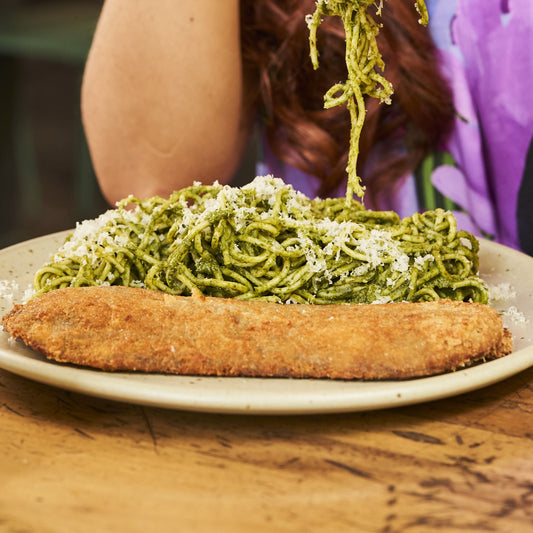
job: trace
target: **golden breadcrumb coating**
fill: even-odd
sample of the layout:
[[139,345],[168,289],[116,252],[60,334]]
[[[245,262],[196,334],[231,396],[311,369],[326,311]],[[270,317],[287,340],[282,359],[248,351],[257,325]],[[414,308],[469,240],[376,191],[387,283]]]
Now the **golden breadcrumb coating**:
[[58,289],[39,296],[22,305],[17,305],[1,320],[5,330],[50,359],[112,371],[120,370],[197,375],[351,379],[373,380],[410,378],[436,374],[470,365],[477,361],[501,357],[512,352],[512,339],[495,310],[486,305],[445,300],[420,303],[394,303],[367,305],[306,305],[251,302],[194,295],[190,297],[174,296],[157,291],[114,286]]

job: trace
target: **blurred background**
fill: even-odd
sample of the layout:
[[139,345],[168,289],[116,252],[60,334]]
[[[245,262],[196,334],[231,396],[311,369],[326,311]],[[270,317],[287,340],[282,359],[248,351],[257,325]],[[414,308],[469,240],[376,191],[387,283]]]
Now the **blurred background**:
[[91,164],[81,124],[79,98],[83,69],[103,0],[0,0],[0,175],[2,207],[0,214],[0,248],[34,237],[74,227],[76,220],[95,217],[108,208],[99,191]]
[[[1,200],[0,221],[0,249],[18,242],[75,227],[76,221],[95,217],[109,208],[100,193],[91,163],[81,122],[80,109],[80,90],[84,67],[96,25],[104,0],[0,0],[0,196]],[[257,153],[257,138],[253,135],[249,148],[233,181],[233,185],[242,185],[255,176],[255,164]]]

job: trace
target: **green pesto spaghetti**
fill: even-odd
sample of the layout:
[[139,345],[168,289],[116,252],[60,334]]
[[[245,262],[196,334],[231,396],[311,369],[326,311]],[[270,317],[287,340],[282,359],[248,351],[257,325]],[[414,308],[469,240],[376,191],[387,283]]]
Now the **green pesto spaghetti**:
[[[374,6],[379,16],[384,0],[317,0],[315,12],[306,19],[309,29],[310,57],[314,68],[319,68],[317,44],[317,31],[323,16],[340,16],[345,31],[346,45],[345,59],[348,77],[346,81],[337,83],[328,90],[324,97],[324,105],[326,109],[345,104],[349,112],[351,121],[350,142],[347,167],[348,183],[346,193],[347,203],[353,198],[354,194],[361,198],[364,196],[364,188],[357,173],[357,164],[359,153],[359,141],[366,114],[365,96],[377,98],[388,104],[393,93],[392,84],[382,75],[385,65],[377,45],[376,39],[380,29],[380,25],[369,12],[369,7]],[[416,0],[414,4],[420,16],[419,22],[425,26],[428,22],[428,14],[424,0]]]
[[177,295],[189,295],[197,291],[208,296],[292,303],[363,303],[432,300],[446,298],[487,303],[487,288],[478,276],[478,242],[471,234],[457,230],[453,214],[439,209],[400,220],[395,212],[366,210],[356,199],[347,204],[345,199],[309,199],[279,179],[266,175],[242,187],[197,184],[173,193],[168,200],[156,197],[143,201],[130,197],[98,218],[80,223],[56,254],[34,276],[36,294],[71,286],[120,285],[158,290]]

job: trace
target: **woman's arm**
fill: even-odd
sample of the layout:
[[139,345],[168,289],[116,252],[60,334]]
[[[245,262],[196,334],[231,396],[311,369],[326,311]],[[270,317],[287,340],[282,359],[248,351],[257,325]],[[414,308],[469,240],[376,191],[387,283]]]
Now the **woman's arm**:
[[82,89],[82,116],[94,166],[103,193],[111,203],[131,194],[144,198],[155,194],[166,196],[174,190],[191,184],[195,180],[228,182],[236,170],[246,144],[249,122],[244,115],[238,0],[196,0],[190,1],[168,0],[106,0],[87,62]]

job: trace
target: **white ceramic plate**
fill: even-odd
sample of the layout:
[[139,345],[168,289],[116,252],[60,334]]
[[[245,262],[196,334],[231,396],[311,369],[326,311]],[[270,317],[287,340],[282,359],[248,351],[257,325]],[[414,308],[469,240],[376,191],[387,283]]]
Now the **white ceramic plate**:
[[[198,377],[175,376],[131,373],[110,373],[51,362],[18,341],[13,341],[6,332],[0,331],[0,367],[19,375],[54,386],[99,397],[145,405],[196,411],[230,413],[273,414],[295,414],[358,411],[392,407],[439,399],[468,392],[495,383],[520,372],[533,365],[533,344],[531,326],[533,318],[533,258],[502,246],[483,240],[481,244],[481,275],[492,286],[507,284],[517,292],[515,296],[492,304],[504,314],[505,325],[513,332],[515,351],[507,357],[459,371],[438,376],[405,381],[372,382],[317,380]],[[0,314],[5,314],[15,302],[21,302],[35,272],[63,242],[66,233],[62,232],[24,242],[0,251]],[[515,307],[519,314],[509,313]]]

